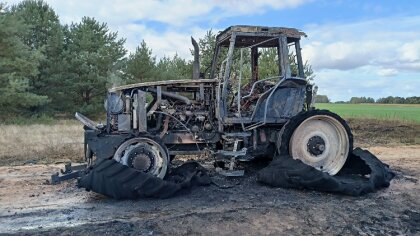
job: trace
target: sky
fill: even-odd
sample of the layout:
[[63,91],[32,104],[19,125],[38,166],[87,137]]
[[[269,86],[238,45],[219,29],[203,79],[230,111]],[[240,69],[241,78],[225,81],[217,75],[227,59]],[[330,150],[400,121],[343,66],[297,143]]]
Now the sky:
[[[355,96],[363,96],[377,98],[389,96],[420,96],[420,1],[364,0],[249,0],[209,0],[205,1],[185,0],[172,1],[142,0],[44,0],[56,11],[62,24],[68,24],[80,21],[83,16],[93,17],[102,22],[106,22],[112,31],[118,31],[119,36],[126,39],[126,48],[132,53],[143,39],[158,58],[177,54],[185,59],[192,60],[190,37],[201,38],[210,29],[217,33],[231,25],[253,25],[294,27],[303,31],[309,36],[301,41],[303,58],[311,64],[316,75],[314,81],[318,88],[318,94],[325,94],[333,101],[346,101]],[[20,2],[13,0],[5,1],[10,5]]]

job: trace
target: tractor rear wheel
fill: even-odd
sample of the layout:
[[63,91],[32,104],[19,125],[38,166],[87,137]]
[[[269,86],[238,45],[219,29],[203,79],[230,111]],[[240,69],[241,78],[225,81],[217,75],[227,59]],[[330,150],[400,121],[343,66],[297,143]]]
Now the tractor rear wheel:
[[353,148],[353,137],[350,128],[344,120],[336,114],[326,110],[310,110],[312,111],[302,112],[289,120],[283,127],[278,136],[276,144],[279,155],[290,155],[295,159],[299,159],[304,163],[324,172],[334,175],[339,172],[344,165],[350,152]]

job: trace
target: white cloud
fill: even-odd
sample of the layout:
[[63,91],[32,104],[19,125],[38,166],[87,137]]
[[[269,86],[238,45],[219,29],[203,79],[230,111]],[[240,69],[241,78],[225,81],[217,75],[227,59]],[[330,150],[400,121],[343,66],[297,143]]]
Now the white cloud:
[[206,29],[196,28],[186,33],[177,32],[177,31],[170,30],[163,33],[159,33],[154,31],[149,31],[144,34],[144,39],[151,48],[154,49],[153,53],[159,57],[168,56],[173,56],[177,53],[180,57],[187,58],[193,58],[190,52],[191,44],[191,36],[195,37],[196,39],[201,38],[205,35]]
[[381,76],[388,77],[394,76],[398,74],[398,71],[396,69],[386,68],[384,69],[379,69],[377,73],[377,74]]
[[[128,20],[136,20],[157,21],[171,25],[175,25],[179,26],[192,21],[198,21],[204,19],[209,19],[219,16],[217,15],[228,16],[260,13],[268,9],[279,9],[296,7],[310,0],[285,0],[281,1],[275,0],[262,0],[258,1],[248,0],[212,0],[208,1],[188,0],[179,0],[175,1],[165,0],[160,1],[152,0],[137,1],[123,0],[116,1],[112,0],[92,0],[88,1],[76,0],[70,0],[66,1],[58,0],[48,0],[46,1],[60,13],[67,16],[94,16],[98,18],[106,18],[107,22],[124,22]],[[66,19],[71,19],[74,17],[70,17]]]
[[212,2],[216,5],[213,6],[222,10],[221,14],[233,16],[234,15],[243,15],[259,13],[264,12],[267,8],[274,9],[279,10],[277,9],[293,8],[304,4],[313,0],[257,0],[259,1],[251,0],[217,0]]
[[370,96],[376,99],[389,96],[400,96],[404,97],[413,96],[419,96],[418,89],[417,90],[420,78],[418,73],[411,72],[401,73],[391,76],[378,76],[378,73],[375,67],[371,66],[363,66],[352,70],[347,70],[325,69],[316,72],[317,76],[315,82],[319,88],[318,94],[328,95],[329,98],[333,101],[338,101],[340,100],[347,101],[352,97]]
[[309,38],[303,41],[303,56],[312,64],[316,75],[315,82],[319,87],[319,94],[327,94],[333,101],[348,100],[354,96],[370,96],[376,99],[380,97],[393,96],[418,96],[418,84],[420,84],[420,30],[420,15],[411,17],[395,17],[348,23],[339,23],[320,25],[310,25],[305,28]]
[[[384,19],[380,19],[347,23],[338,22],[319,25],[309,25],[304,28],[309,37],[303,41],[303,55],[312,65],[316,74],[315,82],[319,87],[319,93],[328,95],[333,101],[346,100],[353,96],[370,96],[375,98],[387,96],[419,96],[417,88],[420,83],[420,15],[411,17],[391,17]],[[176,53],[187,60],[192,58],[189,50],[191,46],[190,39],[191,35],[197,38],[204,36],[208,26],[224,18],[242,15],[262,14],[269,9],[277,10],[297,7],[311,0],[263,0],[259,1],[245,0],[217,0],[201,1],[185,0],[173,1],[163,0],[137,1],[119,0],[115,1],[107,0],[45,0],[57,13],[63,23],[79,22],[83,16],[93,17],[102,22],[106,22],[112,31],[118,31],[120,37],[127,38],[126,47],[131,53],[140,43],[144,39],[157,57],[172,56]],[[21,0],[9,0],[7,4],[15,4]],[[299,23],[298,15],[295,22]],[[212,29],[217,33],[218,29]]]
[[420,40],[418,40],[416,41],[404,43],[400,49],[400,51],[401,59],[406,61],[409,62],[416,62],[420,61]]
[[318,41],[312,42],[304,46],[304,55],[312,64],[317,69],[332,69],[347,70],[352,69],[366,65],[371,65],[380,64],[387,61],[391,56],[393,52],[388,50],[398,46],[398,42],[388,42],[378,43],[372,40],[366,41],[338,41],[336,42],[326,42]]
[[[173,57],[176,54],[182,58],[193,59],[189,49],[192,48],[191,41],[191,36],[197,39],[203,37],[208,30],[197,27],[192,27],[185,31],[181,31],[174,29],[168,29],[162,32],[157,31],[153,29],[147,28],[147,26],[143,24],[133,24],[122,25],[117,27],[116,31],[125,33],[123,35],[127,38],[126,47],[129,52],[134,52],[137,46],[139,46],[141,41],[144,40],[148,47],[152,49],[153,53],[158,58],[165,56]],[[214,29],[214,33],[219,30]]]
[[[65,1],[61,0],[45,0],[56,12],[59,16],[62,23],[67,24],[74,22],[79,22],[83,16],[93,17],[102,22],[106,22],[111,30],[119,32],[119,36],[127,39],[126,47],[130,52],[134,51],[143,39],[158,57],[166,56],[172,56],[176,53],[185,58],[192,58],[189,49],[191,48],[190,37],[191,35],[197,38],[204,36],[207,29],[198,27],[199,23],[208,22],[214,22],[223,18],[241,15],[246,15],[262,13],[268,9],[279,9],[296,7],[312,0],[263,0],[259,1],[247,0],[211,0],[207,1],[189,0],[179,0],[175,1],[165,0],[160,1],[154,0],[131,1],[127,0],[69,0]],[[160,23],[163,27],[157,31],[150,27],[155,23]],[[7,3],[14,4],[20,2],[20,0],[11,0]]]
[[[304,41],[304,56],[308,59],[315,69],[328,69],[349,70],[368,65],[376,67],[380,71],[382,67],[388,69],[387,74],[392,70],[394,74],[398,70],[420,71],[420,30],[420,16],[414,17],[394,17],[353,23],[341,24],[311,25],[307,27],[307,32],[309,39]],[[378,73],[384,74],[384,71]]]

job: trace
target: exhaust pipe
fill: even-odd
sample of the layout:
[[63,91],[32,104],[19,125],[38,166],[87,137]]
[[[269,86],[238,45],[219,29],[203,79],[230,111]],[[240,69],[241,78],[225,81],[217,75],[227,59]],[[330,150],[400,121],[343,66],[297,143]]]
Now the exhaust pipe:
[[194,57],[193,68],[193,72],[192,79],[200,79],[200,70],[199,53],[199,48],[198,44],[194,38],[192,36],[191,38],[192,44],[194,48]]
[[[191,105],[191,103],[192,103],[190,99],[184,96],[177,94],[165,91],[161,91],[161,94],[164,96],[173,98],[179,100],[183,102],[187,105]],[[153,88],[149,88],[146,90],[154,93],[157,93],[157,90]]]

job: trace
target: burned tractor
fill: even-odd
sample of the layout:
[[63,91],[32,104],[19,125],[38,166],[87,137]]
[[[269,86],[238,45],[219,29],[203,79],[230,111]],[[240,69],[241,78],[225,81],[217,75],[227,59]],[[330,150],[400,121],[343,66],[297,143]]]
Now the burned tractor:
[[[257,157],[272,156],[275,152],[288,154],[317,169],[334,175],[342,168],[353,145],[352,135],[346,122],[334,113],[313,109],[313,87],[305,78],[300,45],[300,39],[306,35],[297,29],[277,27],[233,26],[218,34],[211,66],[204,74],[199,72],[198,49],[197,43],[192,39],[195,51],[193,78],[189,80],[173,80],[149,82],[126,85],[109,89],[105,104],[107,116],[106,123],[97,125],[79,113],[75,115],[85,126],[85,142],[86,158],[90,159],[93,155],[100,159],[112,159],[121,164],[141,172],[147,173],[160,178],[164,178],[172,159],[178,155],[211,155],[219,162],[225,162],[228,168],[225,175],[238,175],[235,166],[238,161],[248,161]],[[260,70],[262,61],[258,60],[262,50],[275,50],[276,54],[275,60],[276,70],[267,77],[261,79]],[[289,62],[289,54],[293,50],[295,62]],[[291,70],[291,64],[295,65],[295,70]]]
[[[106,124],[97,124],[78,112],[75,117],[84,124],[85,155],[88,165],[73,167],[67,164],[63,176],[53,175],[52,182],[57,183],[62,180],[78,177],[78,186],[118,199],[134,199],[140,197],[168,197],[194,185],[206,185],[213,183],[206,169],[196,162],[189,162],[175,168],[169,168],[172,160],[178,155],[197,155],[213,158],[220,173],[226,176],[244,176],[244,170],[237,167],[238,162],[247,162],[259,157],[268,157],[274,159],[269,165],[258,172],[258,181],[272,186],[316,189],[324,191],[341,193],[358,196],[388,186],[394,174],[370,152],[357,148],[353,150],[353,136],[346,122],[334,113],[313,108],[314,88],[305,78],[300,45],[300,39],[306,35],[297,29],[275,27],[231,26],[217,36],[212,65],[200,74],[198,44],[192,39],[195,52],[192,79],[159,81],[131,84],[109,89],[105,104]],[[270,50],[274,57],[262,59],[264,50]],[[265,63],[272,64],[268,68]]]

